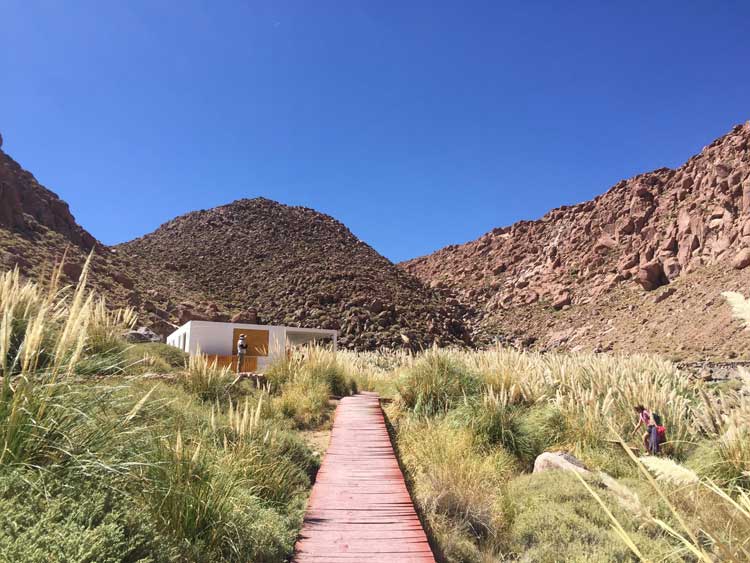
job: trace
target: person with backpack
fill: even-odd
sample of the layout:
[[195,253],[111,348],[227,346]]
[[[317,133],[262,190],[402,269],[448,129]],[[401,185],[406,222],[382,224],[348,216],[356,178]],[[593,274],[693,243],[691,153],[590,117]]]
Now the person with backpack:
[[657,412],[652,412],[652,419],[654,423],[654,427],[651,431],[649,443],[651,453],[655,455],[660,454],[661,445],[666,442],[666,430],[662,423],[661,417]]

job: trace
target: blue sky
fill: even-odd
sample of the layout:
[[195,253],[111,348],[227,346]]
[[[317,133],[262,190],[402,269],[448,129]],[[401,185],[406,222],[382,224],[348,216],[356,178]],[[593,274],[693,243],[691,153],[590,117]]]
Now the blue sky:
[[384,255],[396,262],[472,239],[497,226],[539,217],[553,207],[590,199],[623,178],[662,166],[676,166],[737,123],[750,119],[750,1],[571,2],[301,1],[240,2],[50,2],[5,0],[0,8],[0,129],[6,141],[2,148],[67,201],[79,222],[105,243],[117,243],[145,234],[176,215],[259,195],[289,204],[309,206],[336,217]]

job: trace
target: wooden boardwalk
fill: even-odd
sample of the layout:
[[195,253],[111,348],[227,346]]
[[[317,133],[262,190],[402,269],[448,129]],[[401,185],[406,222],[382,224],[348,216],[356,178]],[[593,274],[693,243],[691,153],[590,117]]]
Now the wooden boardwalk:
[[298,563],[317,562],[365,562],[434,563],[435,561],[424,531],[417,516],[392,447],[377,394],[364,393],[342,399],[336,411],[330,442],[311,494],[299,540],[296,545],[294,561]]

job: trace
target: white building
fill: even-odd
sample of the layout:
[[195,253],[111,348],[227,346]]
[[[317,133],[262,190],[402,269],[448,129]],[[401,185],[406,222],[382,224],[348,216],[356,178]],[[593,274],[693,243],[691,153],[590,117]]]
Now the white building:
[[287,351],[306,344],[317,343],[330,343],[336,350],[338,333],[336,330],[322,329],[314,329],[239,323],[200,321],[189,321],[167,337],[167,343],[193,355],[199,351],[216,359],[219,365],[231,365],[236,367],[236,344],[240,334],[245,334],[248,348],[242,371],[261,371],[276,359],[283,358]]

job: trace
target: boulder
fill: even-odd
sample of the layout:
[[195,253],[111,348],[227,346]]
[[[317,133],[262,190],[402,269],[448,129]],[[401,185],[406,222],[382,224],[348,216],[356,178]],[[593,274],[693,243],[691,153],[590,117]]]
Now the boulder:
[[128,342],[135,343],[162,342],[162,337],[146,327],[141,327],[137,329],[129,331],[125,334],[125,337]]
[[553,308],[557,310],[561,309],[566,306],[570,305],[572,301],[572,297],[570,291],[565,290],[558,293],[555,297],[552,304]]
[[662,265],[663,270],[665,275],[668,280],[673,280],[679,276],[681,270],[681,266],[679,260],[673,257],[665,259]]
[[603,233],[597,240],[594,246],[594,251],[600,253],[606,253],[613,249],[617,247],[617,241],[613,237],[606,233]]
[[749,265],[750,265],[750,249],[745,248],[739,251],[733,258],[732,263],[733,268],[738,269],[743,269]]
[[127,289],[133,289],[134,285],[134,281],[126,275],[119,272],[116,272],[111,275],[113,280]]
[[72,262],[66,262],[62,268],[63,273],[72,281],[77,281],[79,280],[83,270],[83,265],[78,263]]
[[636,281],[647,291],[651,291],[667,283],[666,278],[662,264],[657,261],[651,261],[641,266],[638,271],[636,277]]
[[657,304],[663,301],[673,295],[676,291],[674,287],[667,287],[666,289],[658,293],[654,296],[653,303]]
[[622,507],[640,515],[644,515],[645,511],[637,495],[631,490],[606,473],[601,471],[592,472],[579,460],[572,455],[562,452],[544,452],[537,457],[534,463],[533,473],[537,474],[543,472],[560,470],[575,472],[585,477],[596,477],[604,488],[610,492]]
[[534,462],[533,473],[539,473],[552,470],[562,470],[573,471],[585,475],[590,474],[590,472],[581,461],[571,455],[564,452],[544,452],[537,457]]
[[[230,318],[230,322],[235,323],[259,324],[257,310],[251,309],[244,312],[237,313]],[[303,316],[301,311],[299,316]]]

